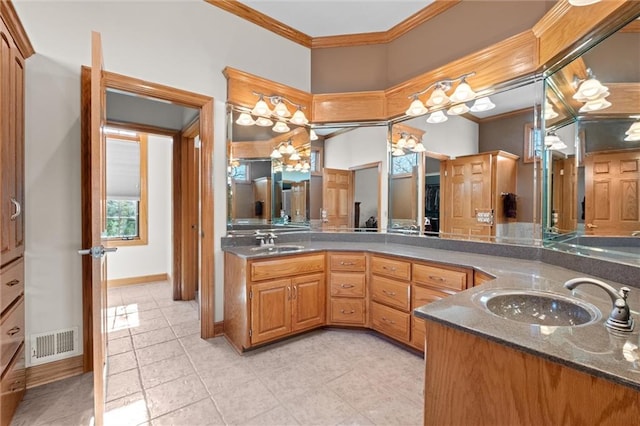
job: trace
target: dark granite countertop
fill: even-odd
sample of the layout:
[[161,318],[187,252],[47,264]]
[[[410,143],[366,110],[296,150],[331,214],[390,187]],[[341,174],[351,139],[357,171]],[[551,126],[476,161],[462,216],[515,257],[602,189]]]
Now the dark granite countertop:
[[[603,290],[589,285],[580,286],[574,291],[573,296],[595,305],[602,314],[598,321],[589,324],[571,327],[555,327],[532,325],[509,320],[496,316],[484,308],[478,300],[480,294],[497,289],[527,289],[569,296],[573,293],[563,288],[563,283],[571,278],[592,276],[540,261],[438,249],[401,244],[377,242],[307,241],[279,244],[284,245],[294,244],[301,246],[300,250],[290,253],[281,253],[276,256],[296,255],[327,250],[352,251],[364,251],[473,268],[494,275],[496,279],[479,286],[415,309],[414,314],[418,317],[450,326],[571,367],[640,390],[640,289],[632,288],[628,301],[637,324],[633,333],[619,334],[606,330],[604,323],[611,309],[611,300]],[[255,251],[253,246],[227,246],[222,249],[247,259],[256,259],[275,256],[273,254]],[[606,280],[617,289],[621,284]]]

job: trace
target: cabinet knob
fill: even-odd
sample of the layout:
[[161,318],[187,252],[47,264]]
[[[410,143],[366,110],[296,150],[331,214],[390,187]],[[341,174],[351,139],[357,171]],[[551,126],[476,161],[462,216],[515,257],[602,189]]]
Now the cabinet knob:
[[345,266],[352,266],[355,264],[352,262],[348,262],[342,261],[341,260],[340,265]]
[[387,295],[391,297],[393,297],[397,294],[396,293],[392,291],[388,291],[384,289],[383,288],[382,292]]
[[353,286],[355,285],[347,284],[341,284],[341,288],[345,288],[346,289],[355,287]]
[[387,317],[382,317],[382,320],[390,324],[395,324],[395,321],[385,318]]

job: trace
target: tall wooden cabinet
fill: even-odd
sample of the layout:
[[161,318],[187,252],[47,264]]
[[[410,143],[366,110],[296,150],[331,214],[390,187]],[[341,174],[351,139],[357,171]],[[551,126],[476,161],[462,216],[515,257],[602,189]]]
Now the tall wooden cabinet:
[[0,168],[1,172],[0,195],[1,215],[0,238],[0,304],[2,310],[0,316],[0,342],[1,378],[0,421],[3,426],[9,424],[18,405],[24,394],[26,385],[24,343],[25,334],[24,295],[24,262],[23,257],[25,244],[24,219],[24,98],[25,58],[32,54],[33,50],[11,3],[5,0],[0,0]]
[[489,240],[496,235],[496,224],[505,223],[509,220],[503,206],[503,194],[515,194],[518,156],[502,151],[495,151],[472,155],[458,157],[454,159],[444,161],[444,183],[441,187],[441,224],[440,229],[445,236],[450,235],[472,239]]

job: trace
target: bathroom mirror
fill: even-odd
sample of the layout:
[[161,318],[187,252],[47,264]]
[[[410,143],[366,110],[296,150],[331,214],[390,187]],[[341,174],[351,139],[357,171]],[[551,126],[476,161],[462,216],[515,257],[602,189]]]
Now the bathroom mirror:
[[[544,162],[545,183],[543,221],[545,246],[591,256],[597,256],[637,265],[640,253],[640,238],[634,235],[640,228],[640,123],[640,104],[640,33],[635,29],[638,23],[631,23],[605,39],[559,69],[545,79],[545,129]],[[557,117],[550,109],[558,111]]]
[[[535,178],[535,170],[541,162],[533,155],[527,155],[535,146],[538,114],[541,102],[542,83],[540,78],[532,76],[485,91],[479,97],[488,96],[494,106],[457,115],[444,110],[392,123],[389,128],[389,231],[459,239],[468,239],[530,245],[540,242],[538,207],[540,187]],[[505,203],[511,199],[511,209],[505,209]],[[415,154],[415,146],[419,141],[423,145],[418,150]],[[466,102],[470,108],[474,102]]]
[[228,230],[283,229],[305,229],[309,227],[312,196],[311,175],[318,170],[320,158],[318,149],[312,148],[308,127],[288,124],[288,129],[278,132],[273,130],[273,124],[264,127],[256,123],[243,123],[240,117],[244,110],[228,105],[227,178]]

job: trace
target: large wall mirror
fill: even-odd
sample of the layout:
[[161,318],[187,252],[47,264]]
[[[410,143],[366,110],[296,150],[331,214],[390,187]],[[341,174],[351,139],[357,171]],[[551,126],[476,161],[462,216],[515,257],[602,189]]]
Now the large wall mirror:
[[309,129],[305,126],[297,126],[288,122],[286,128],[274,130],[274,123],[263,125],[255,120],[243,110],[229,104],[228,109],[228,120],[227,215],[228,229],[238,231],[273,228],[284,229],[308,229],[317,200],[311,177],[321,172],[322,163],[322,149],[311,141]]
[[538,113],[541,102],[542,83],[539,78],[533,77],[481,92],[476,99],[483,98],[479,103],[472,101],[460,104],[455,108],[432,108],[424,115],[392,123],[389,127],[389,231],[440,237],[520,244],[537,244],[540,239],[539,214],[535,213],[539,206],[540,187],[536,178],[536,169],[540,163],[534,152]]
[[544,142],[545,192],[543,222],[546,246],[586,255],[603,257],[636,265],[640,264],[640,163],[640,35],[636,21],[616,32],[565,65],[545,80],[545,135]]

